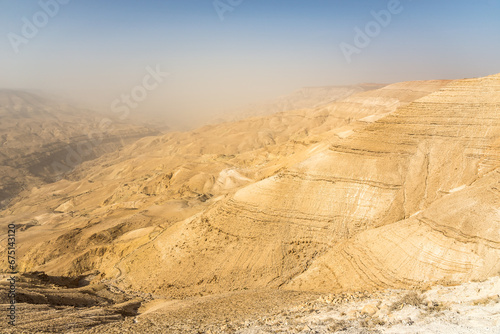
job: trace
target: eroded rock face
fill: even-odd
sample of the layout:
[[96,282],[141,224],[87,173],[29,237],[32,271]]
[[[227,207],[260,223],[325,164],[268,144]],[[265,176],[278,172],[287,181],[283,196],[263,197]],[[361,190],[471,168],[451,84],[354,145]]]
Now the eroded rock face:
[[2,222],[15,221],[26,227],[19,235],[19,262],[23,271],[41,270],[56,276],[74,276],[95,270],[101,271],[98,279],[109,279],[123,288],[175,297],[252,288],[277,288],[325,291],[407,286],[428,282],[488,277],[498,272],[498,188],[500,161],[500,79],[498,75],[479,79],[401,83],[362,93],[316,108],[290,111],[264,117],[206,127],[187,133],[176,133],[143,139],[123,149],[119,155],[110,155],[85,164],[73,174],[74,181],[65,180],[36,189],[2,212]]
[[437,200],[427,208],[407,219],[365,231],[346,241],[334,246],[313,264],[311,268],[288,284],[289,289],[324,290],[348,289],[352,290],[368,288],[418,286],[426,282],[454,283],[481,279],[496,275],[500,272],[499,206],[500,202],[499,197],[500,172],[495,170],[477,181],[465,189]]
[[[500,179],[499,139],[500,133],[500,77],[497,75],[480,79],[457,81],[380,121],[370,137],[374,140],[383,128],[395,128],[378,137],[386,152],[394,151],[390,147],[398,147],[404,155],[409,153],[401,170],[407,171],[402,184],[401,211],[405,218],[388,225],[366,231],[333,247],[307,271],[288,284],[290,288],[322,289],[329,288],[356,289],[364,287],[379,287],[416,285],[426,281],[462,281],[472,279],[480,279],[497,274],[500,269],[499,255],[500,207],[499,185]],[[361,139],[354,140],[351,147],[366,148]],[[380,149],[374,147],[372,152],[380,154]],[[404,124],[412,124],[411,128],[404,128]]]

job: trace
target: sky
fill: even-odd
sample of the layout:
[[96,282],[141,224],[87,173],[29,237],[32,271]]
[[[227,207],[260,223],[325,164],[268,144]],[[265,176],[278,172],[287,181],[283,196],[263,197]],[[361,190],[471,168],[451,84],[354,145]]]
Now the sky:
[[118,113],[125,118],[132,114],[138,117],[153,116],[175,122],[201,119],[254,102],[283,95],[305,86],[345,85],[369,82],[384,83],[430,79],[456,79],[500,73],[500,0],[191,0],[22,0],[0,0],[0,88],[40,90],[58,94],[93,107]]

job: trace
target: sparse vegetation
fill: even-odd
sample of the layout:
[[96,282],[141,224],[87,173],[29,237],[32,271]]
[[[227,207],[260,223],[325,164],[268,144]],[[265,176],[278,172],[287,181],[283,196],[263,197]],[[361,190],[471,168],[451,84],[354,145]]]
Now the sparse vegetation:
[[399,310],[409,305],[412,306],[419,307],[425,304],[424,299],[420,294],[414,291],[408,293],[395,302],[390,306],[390,310],[392,311]]
[[449,309],[450,308],[446,305],[442,303],[438,302],[429,302],[427,306],[427,311],[429,314],[442,312]]
[[340,331],[344,331],[351,327],[351,325],[348,321],[344,320],[340,320],[333,323],[328,326],[328,330],[334,333]]
[[368,317],[360,321],[360,326],[366,328],[371,329],[377,326],[383,326],[387,323],[384,320],[377,317]]

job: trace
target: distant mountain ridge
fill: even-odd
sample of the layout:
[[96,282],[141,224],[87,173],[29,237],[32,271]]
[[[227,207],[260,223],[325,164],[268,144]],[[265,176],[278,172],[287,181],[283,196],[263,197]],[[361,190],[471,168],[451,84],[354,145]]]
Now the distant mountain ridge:
[[[114,151],[125,144],[145,136],[159,134],[155,130],[118,121],[109,120],[106,116],[90,110],[75,108],[65,103],[61,103],[37,94],[24,91],[2,89],[0,93],[0,206],[21,191],[35,185],[40,185],[57,177],[62,172],[68,172],[82,162],[88,160],[93,159],[105,153]],[[91,141],[92,136],[99,137],[99,143]],[[81,147],[86,147],[84,152],[78,153]],[[57,162],[60,168],[53,168]],[[108,124],[112,121],[112,129]],[[105,129],[102,124],[107,124]],[[72,153],[73,157],[69,158]]]
[[229,113],[223,114],[217,117],[219,121],[233,121],[243,119],[250,117],[265,116],[280,112],[293,110],[306,109],[313,109],[332,102],[346,98],[352,94],[383,88],[388,84],[366,83],[361,84],[340,86],[320,86],[304,87],[293,92],[270,100],[257,103],[253,103],[241,108],[236,108],[236,112],[233,111]]

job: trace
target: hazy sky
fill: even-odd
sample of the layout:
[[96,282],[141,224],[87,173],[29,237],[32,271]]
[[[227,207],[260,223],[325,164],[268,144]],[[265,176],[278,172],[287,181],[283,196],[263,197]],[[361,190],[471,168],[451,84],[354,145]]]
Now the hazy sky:
[[[0,0],[0,87],[36,89],[63,92],[68,96],[82,98],[89,103],[107,108],[117,108],[132,102],[131,113],[149,111],[174,119],[193,118],[246,102],[279,96],[304,86],[337,85],[365,82],[392,82],[423,79],[476,77],[500,72],[500,0],[412,0],[359,0],[160,0],[154,1],[106,0]],[[146,77],[158,67],[167,75]],[[123,95],[133,93],[137,100],[125,102]]]

